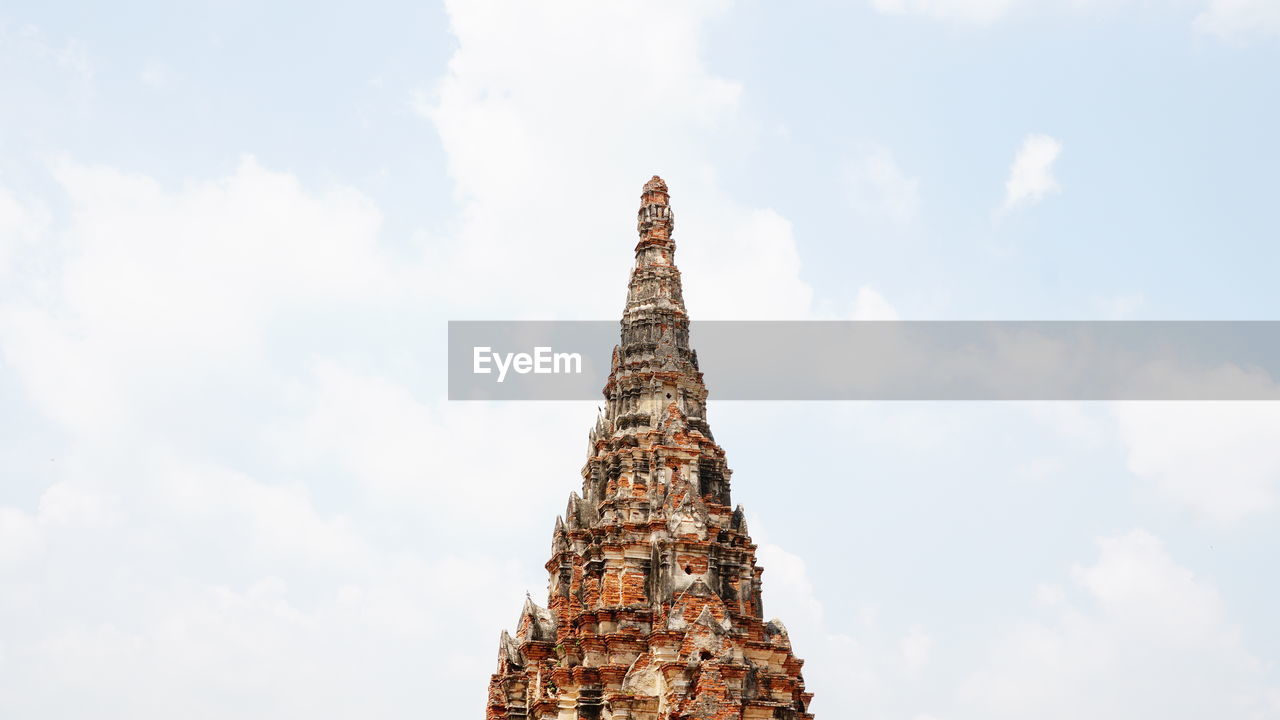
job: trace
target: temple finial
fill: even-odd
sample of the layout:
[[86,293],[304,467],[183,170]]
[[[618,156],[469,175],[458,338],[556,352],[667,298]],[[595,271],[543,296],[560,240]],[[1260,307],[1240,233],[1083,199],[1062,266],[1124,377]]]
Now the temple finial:
[[640,245],[637,250],[647,245],[657,244],[670,246],[674,222],[674,218],[669,206],[669,195],[666,183],[655,174],[643,187],[637,227],[640,237]]
[[668,188],[664,180],[659,175],[655,175],[643,185],[642,200],[642,204],[667,204],[669,200]]

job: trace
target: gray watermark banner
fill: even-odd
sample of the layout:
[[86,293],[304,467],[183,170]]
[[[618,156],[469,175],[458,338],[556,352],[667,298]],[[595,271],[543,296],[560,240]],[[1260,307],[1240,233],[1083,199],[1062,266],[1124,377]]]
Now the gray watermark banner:
[[[721,400],[1280,400],[1280,321],[703,321],[690,323],[690,338],[712,398]],[[449,325],[448,390],[450,400],[599,400],[621,332],[619,321],[451,321]]]

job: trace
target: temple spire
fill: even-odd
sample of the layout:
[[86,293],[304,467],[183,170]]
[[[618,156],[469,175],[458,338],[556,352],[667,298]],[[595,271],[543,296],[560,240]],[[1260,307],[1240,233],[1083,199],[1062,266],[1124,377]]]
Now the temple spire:
[[674,243],[672,237],[674,226],[674,218],[669,205],[669,197],[667,185],[659,176],[655,175],[642,187],[641,204],[638,212],[637,227],[640,238],[636,248],[638,264],[654,264],[669,265],[673,264]]
[[635,248],[636,260],[629,286],[626,313],[659,305],[674,315],[687,316],[683,299],[680,273],[675,264],[675,244],[673,239],[674,217],[670,207],[667,184],[656,174],[643,186],[637,218],[638,243]]
[[621,344],[615,348],[604,394],[607,402],[589,433],[588,459],[581,469],[582,493],[571,493],[563,519],[556,519],[547,571],[549,583],[546,608],[527,597],[514,635],[502,634],[497,672],[491,676],[485,720],[582,720],[605,717],[621,720],[732,718],[778,718],[812,720],[801,665],[781,624],[762,619],[761,574],[742,508],[733,509],[726,455],[711,435],[705,416],[706,389],[689,343],[689,322],[674,261],[673,222],[666,184],[656,176],[644,185],[638,219],[639,242],[621,325]]
[[615,360],[603,394],[609,400],[605,417],[612,427],[623,432],[633,432],[656,428],[671,410],[677,410],[679,429],[692,428],[710,436],[704,412],[707,393],[697,363],[697,358],[689,343],[689,320],[683,297],[681,275],[674,261],[675,245],[672,235],[674,224],[666,182],[656,175],[643,185],[637,224],[636,260],[628,286],[627,300],[621,323],[621,343],[615,350]]

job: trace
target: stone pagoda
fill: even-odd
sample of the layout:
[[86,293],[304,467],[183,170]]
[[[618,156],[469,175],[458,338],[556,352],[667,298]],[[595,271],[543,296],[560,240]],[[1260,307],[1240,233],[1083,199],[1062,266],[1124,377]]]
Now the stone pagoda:
[[638,219],[639,240],[621,325],[621,344],[613,350],[611,372],[603,391],[607,406],[591,431],[581,494],[573,493],[553,532],[547,607],[526,600],[514,635],[502,632],[496,671],[489,684],[487,720],[518,718],[530,720],[748,720],[813,718],[800,667],[782,623],[762,619],[761,576],[742,507],[733,508],[725,452],[714,440],[706,418],[707,391],[689,340],[689,322],[682,295],[680,272],[674,264],[673,220],[666,183],[656,176],[644,185]]

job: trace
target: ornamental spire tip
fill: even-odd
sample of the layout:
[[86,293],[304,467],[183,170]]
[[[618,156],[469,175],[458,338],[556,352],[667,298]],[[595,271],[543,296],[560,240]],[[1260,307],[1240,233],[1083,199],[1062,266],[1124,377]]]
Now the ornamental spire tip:
[[669,206],[669,196],[667,184],[661,177],[655,175],[643,185],[638,220],[638,229],[641,239],[638,251],[648,243],[670,244],[674,223],[674,219]]

